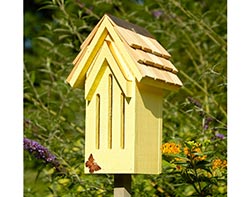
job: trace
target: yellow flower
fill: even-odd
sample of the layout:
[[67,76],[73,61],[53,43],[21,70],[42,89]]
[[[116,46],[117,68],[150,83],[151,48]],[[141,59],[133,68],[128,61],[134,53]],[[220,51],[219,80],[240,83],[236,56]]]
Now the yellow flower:
[[207,157],[207,155],[203,155],[205,156],[199,156],[194,159],[194,160],[198,160],[201,161],[206,159]]
[[201,149],[197,147],[195,149],[194,147],[194,152],[199,153],[201,153]]
[[175,160],[175,161],[179,162],[183,162],[187,161],[183,158],[179,158],[178,157],[174,158]]
[[177,154],[181,152],[180,147],[182,147],[178,144],[177,144],[170,142],[172,143],[166,143],[162,145],[162,149],[161,147],[163,153],[168,154]]
[[[184,151],[183,149],[185,155],[192,158],[193,159],[197,161],[201,161],[206,159],[207,157],[206,155],[200,156],[196,156],[195,158],[195,153],[202,153],[201,149],[196,145],[196,146],[193,146],[191,151],[188,147],[184,147]],[[200,146],[199,144],[198,146]]]
[[182,166],[178,165],[176,166],[176,170],[182,170]]
[[184,147],[184,154],[187,156],[190,154],[189,149],[188,147]]
[[212,170],[213,169],[214,170],[218,168],[226,168],[227,166],[227,160],[215,159],[213,162]]

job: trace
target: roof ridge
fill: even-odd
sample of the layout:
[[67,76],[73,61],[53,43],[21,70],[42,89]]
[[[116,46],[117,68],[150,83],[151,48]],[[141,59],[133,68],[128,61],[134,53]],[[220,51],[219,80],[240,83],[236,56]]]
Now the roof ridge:
[[110,14],[105,14],[111,21],[112,22],[117,25],[124,28],[129,29],[129,30],[142,35],[153,38],[154,39],[156,38],[148,31],[144,28],[142,27],[125,20],[118,18]]
[[121,19],[117,18],[114,16],[106,14],[107,17],[118,33],[123,41],[127,42],[129,46],[135,49],[140,49],[144,51],[166,59],[169,59],[171,56],[164,47],[162,47],[160,43],[156,40],[154,36],[151,34],[144,28]]

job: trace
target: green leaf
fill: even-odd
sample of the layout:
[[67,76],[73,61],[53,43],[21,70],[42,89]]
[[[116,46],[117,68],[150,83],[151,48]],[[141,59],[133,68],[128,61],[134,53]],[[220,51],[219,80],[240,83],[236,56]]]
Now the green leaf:
[[55,45],[53,43],[49,38],[40,36],[41,37],[37,37],[37,39],[42,41],[46,43],[52,47]]
[[66,185],[70,182],[70,179],[66,178],[61,178],[63,179],[59,179],[58,182],[59,183],[65,186]]
[[48,4],[50,5],[45,5],[39,8],[38,10],[49,9],[57,9],[57,6],[52,4]]

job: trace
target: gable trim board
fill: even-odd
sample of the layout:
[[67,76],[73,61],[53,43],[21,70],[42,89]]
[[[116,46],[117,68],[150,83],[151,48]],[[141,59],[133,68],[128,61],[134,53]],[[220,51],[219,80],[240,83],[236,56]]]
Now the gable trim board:
[[90,101],[92,97],[95,90],[99,83],[103,73],[107,66],[109,66],[111,71],[114,73],[114,76],[118,82],[119,85],[126,97],[131,97],[132,91],[132,80],[128,80],[124,75],[119,66],[116,62],[109,49],[106,42],[104,42],[95,60],[93,61],[90,72],[87,73],[87,76],[88,80],[86,80],[85,93],[85,99]]

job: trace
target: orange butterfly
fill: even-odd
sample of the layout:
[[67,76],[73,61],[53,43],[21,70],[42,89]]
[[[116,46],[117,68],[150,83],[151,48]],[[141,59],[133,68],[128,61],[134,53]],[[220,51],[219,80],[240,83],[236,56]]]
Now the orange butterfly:
[[94,173],[94,171],[97,171],[101,169],[101,167],[95,162],[94,161],[93,155],[91,153],[90,155],[87,162],[86,161],[85,166],[89,168],[89,172],[92,173]]

